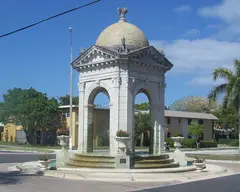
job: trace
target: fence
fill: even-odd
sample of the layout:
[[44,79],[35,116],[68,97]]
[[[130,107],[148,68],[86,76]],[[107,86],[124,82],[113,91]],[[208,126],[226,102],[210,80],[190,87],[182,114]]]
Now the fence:
[[22,130],[17,130],[16,133],[16,141],[19,143],[23,144],[27,143],[26,136],[25,132]]

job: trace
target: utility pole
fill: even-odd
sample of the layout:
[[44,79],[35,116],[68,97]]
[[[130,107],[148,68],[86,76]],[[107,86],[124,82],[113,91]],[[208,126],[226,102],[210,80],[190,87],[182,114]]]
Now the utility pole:
[[72,75],[73,71],[72,73],[73,69],[72,71],[72,65],[71,65],[73,60],[72,51],[72,27],[69,27],[70,37],[70,115],[69,130],[69,137],[70,135],[69,142],[69,150],[72,150],[72,97],[73,93],[72,89],[73,89],[72,83],[73,79]]

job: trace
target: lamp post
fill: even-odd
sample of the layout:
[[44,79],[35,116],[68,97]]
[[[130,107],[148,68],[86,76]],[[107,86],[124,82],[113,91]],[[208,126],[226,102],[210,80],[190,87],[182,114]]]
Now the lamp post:
[[73,58],[72,53],[72,29],[73,28],[69,27],[70,37],[70,115],[69,130],[69,137],[70,135],[69,142],[69,150],[72,150],[72,91],[73,93],[72,88],[72,64],[71,66]]

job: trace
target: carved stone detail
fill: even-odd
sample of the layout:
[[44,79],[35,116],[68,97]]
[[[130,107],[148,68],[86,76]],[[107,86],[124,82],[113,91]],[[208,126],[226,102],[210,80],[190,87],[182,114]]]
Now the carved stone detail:
[[166,84],[165,81],[161,81],[160,83],[159,81],[159,88],[166,88]]
[[100,86],[100,80],[96,80],[96,85],[99,86]]
[[84,82],[79,82],[78,85],[79,91],[84,91],[85,89],[86,83]]
[[123,79],[122,77],[122,81],[121,85],[125,87],[129,87],[130,85],[130,78],[128,77],[124,77]]
[[121,77],[117,77],[119,76],[112,78],[112,82],[114,87],[119,87],[121,84]]
[[145,78],[144,82],[147,87],[149,84],[149,80],[147,76],[146,79]]
[[126,18],[125,15],[127,14],[128,10],[127,8],[118,8],[117,10],[120,16],[120,21],[126,22]]

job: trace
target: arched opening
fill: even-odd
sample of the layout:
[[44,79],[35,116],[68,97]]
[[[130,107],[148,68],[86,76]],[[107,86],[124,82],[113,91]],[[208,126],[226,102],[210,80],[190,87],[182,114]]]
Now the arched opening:
[[134,99],[135,109],[135,113],[133,123],[134,121],[133,125],[135,132],[135,148],[139,148],[141,149],[145,148],[149,148],[151,144],[151,132],[152,128],[151,117],[151,100],[149,90],[145,89],[140,89],[137,93]]
[[92,124],[90,123],[89,122],[88,129],[88,145],[91,146],[92,144],[92,150],[105,149],[109,149],[109,144],[110,140],[109,138],[110,118],[110,112],[109,107],[110,97],[106,89],[102,88],[103,87],[99,87],[92,91],[92,92],[90,96],[89,97],[88,103],[90,107],[89,108],[89,113],[91,120]]

